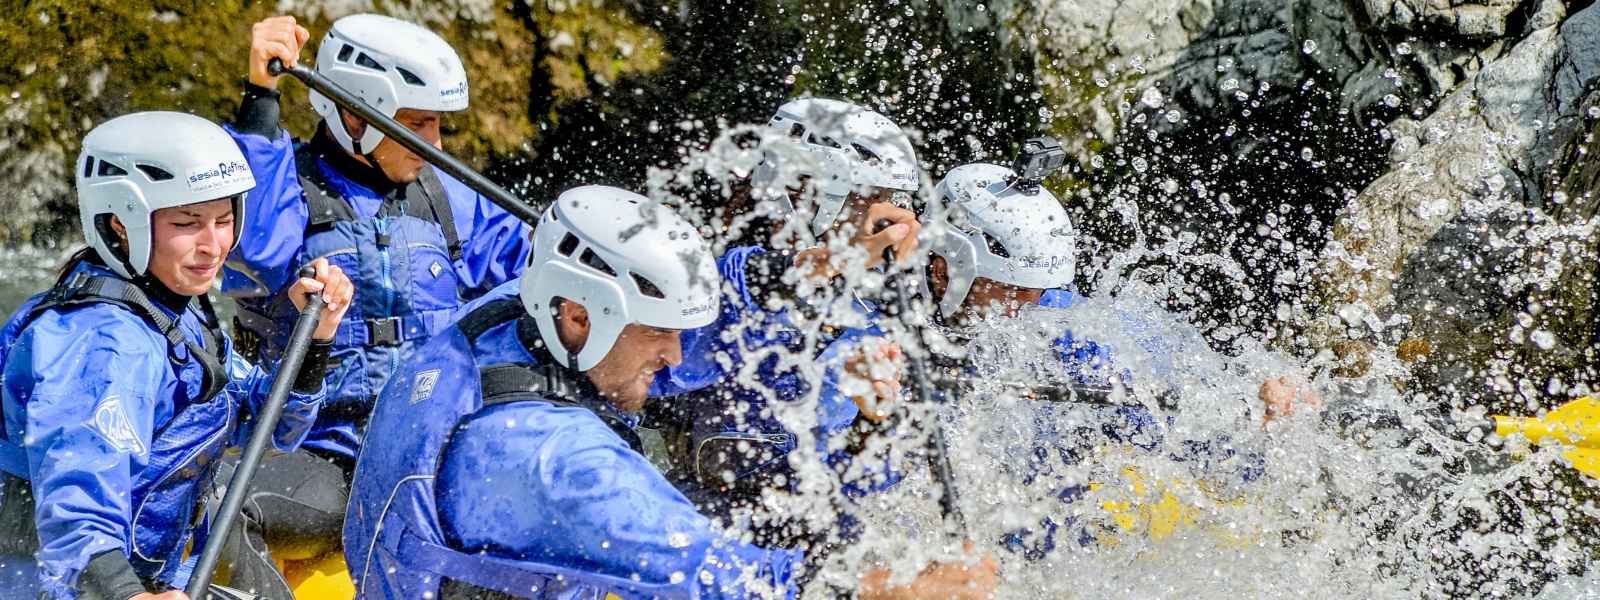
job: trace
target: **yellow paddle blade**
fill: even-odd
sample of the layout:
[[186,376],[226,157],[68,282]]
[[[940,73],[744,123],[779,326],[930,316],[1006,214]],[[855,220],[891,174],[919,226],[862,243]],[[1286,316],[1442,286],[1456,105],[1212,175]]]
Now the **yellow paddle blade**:
[[1564,445],[1590,449],[1600,449],[1600,400],[1584,395],[1549,412],[1543,418],[1527,417],[1493,416],[1496,433],[1504,437],[1516,434],[1525,435],[1533,445]]
[[1563,457],[1570,461],[1575,469],[1591,478],[1600,479],[1600,449],[1576,447],[1563,452]]

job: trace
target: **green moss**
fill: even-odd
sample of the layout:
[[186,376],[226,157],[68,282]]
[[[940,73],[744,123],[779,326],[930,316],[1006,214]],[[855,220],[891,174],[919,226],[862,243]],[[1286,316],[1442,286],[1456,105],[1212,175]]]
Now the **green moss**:
[[[0,63],[0,176],[10,193],[0,196],[0,212],[27,216],[0,221],[0,243],[52,240],[71,231],[71,164],[82,136],[95,124],[125,113],[143,110],[181,110],[222,122],[231,118],[244,74],[251,24],[274,13],[278,3],[237,0],[135,1],[118,2],[34,2],[0,22],[0,55],[16,58]],[[608,3],[585,0],[573,2],[378,2],[376,10],[419,21],[449,39],[462,55],[472,81],[472,109],[448,119],[447,149],[486,165],[489,156],[517,154],[539,132],[538,122],[549,113],[529,110],[530,98],[547,109],[593,93],[589,80],[612,80],[657,69],[665,58],[659,35]],[[303,86],[285,84],[285,127],[302,137],[312,131],[316,121]],[[301,58],[314,61],[316,44],[335,15],[313,2],[301,15],[314,36]],[[549,89],[534,89],[542,80],[553,84]],[[553,42],[569,38],[575,42],[564,46]]]

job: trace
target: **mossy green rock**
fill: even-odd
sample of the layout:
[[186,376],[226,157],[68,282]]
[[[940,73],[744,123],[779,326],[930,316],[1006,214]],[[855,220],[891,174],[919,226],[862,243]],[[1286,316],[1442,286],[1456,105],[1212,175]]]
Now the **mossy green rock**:
[[[34,2],[0,22],[0,54],[11,58],[0,65],[0,187],[0,210],[12,217],[0,222],[0,242],[50,241],[76,238],[71,229],[71,164],[82,136],[94,125],[118,115],[141,110],[180,110],[225,122],[235,108],[245,70],[251,24],[281,8],[274,3],[231,0],[202,1]],[[447,149],[471,159],[516,152],[537,135],[536,121],[545,114],[527,109],[532,96],[552,112],[558,104],[590,94],[583,75],[612,80],[657,69],[664,59],[659,34],[604,3],[582,0],[569,2],[383,2],[376,6],[343,2],[283,3],[314,35],[301,59],[314,60],[315,46],[331,20],[357,9],[375,10],[420,22],[445,36],[463,55],[472,81],[472,109],[448,119]],[[301,137],[312,131],[315,119],[301,85],[284,84],[285,125]],[[531,89],[535,81],[548,82],[549,89]]]

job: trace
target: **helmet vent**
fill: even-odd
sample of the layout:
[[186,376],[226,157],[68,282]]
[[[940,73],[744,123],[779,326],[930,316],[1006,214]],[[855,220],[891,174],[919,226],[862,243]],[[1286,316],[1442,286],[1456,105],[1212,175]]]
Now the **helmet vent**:
[[1003,258],[1009,258],[1011,257],[1007,250],[996,240],[986,233],[982,235],[987,243],[989,251],[994,255]]
[[396,67],[396,71],[400,74],[405,83],[415,86],[421,87],[426,85],[423,80],[404,68]]
[[815,145],[822,145],[837,149],[842,149],[842,146],[834,140],[826,136],[820,137],[816,136],[814,133],[808,136],[808,142]]
[[579,258],[579,262],[613,277],[617,275],[616,271],[607,263],[595,254],[591,248],[586,248]]
[[363,53],[358,54],[355,63],[359,66],[368,68],[382,72],[386,72],[386,69],[380,64],[369,56],[364,51]]
[[114,164],[104,161],[98,161],[98,169],[97,176],[103,177],[116,176],[127,176],[128,172]]
[[791,137],[797,139],[804,137],[805,133],[805,128],[802,124],[797,123],[792,125],[788,135]]
[[354,52],[355,49],[353,45],[345,44],[340,50],[336,58],[337,61],[342,62],[349,62],[351,56]]
[[137,164],[136,168],[143,172],[152,182],[156,182],[170,180],[174,178],[173,174],[156,166],[145,164]]
[[665,299],[664,293],[655,285],[647,279],[636,273],[629,273],[638,287],[641,294],[647,297],[659,299]]
[[94,176],[94,167],[95,159],[91,156],[87,156],[84,163],[83,172],[83,177],[86,178]]
[[859,154],[862,159],[870,164],[875,164],[881,162],[880,157],[875,153],[860,144],[852,144],[853,149]]
[[557,251],[561,256],[570,257],[578,246],[579,240],[572,233],[568,232],[558,246]]

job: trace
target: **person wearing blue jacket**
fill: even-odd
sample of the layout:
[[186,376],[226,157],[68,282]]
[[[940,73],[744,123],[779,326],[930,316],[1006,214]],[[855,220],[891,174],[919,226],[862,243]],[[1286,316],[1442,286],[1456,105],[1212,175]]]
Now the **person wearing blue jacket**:
[[[1070,289],[1075,271],[1075,231],[1062,203],[1039,183],[999,164],[975,163],[954,168],[935,188],[935,204],[926,217],[936,233],[929,243],[930,258],[922,291],[934,304],[929,326],[947,339],[957,339],[987,318],[1014,318],[1027,307],[1069,308],[1083,299]],[[1152,451],[1158,446],[1165,424],[1143,407],[1112,407],[1097,432],[1061,424],[1045,406],[1034,416],[1039,438],[1025,468],[1028,482],[1052,476],[1054,456],[1070,462],[1082,460],[1095,440],[1106,440]],[[1120,368],[1110,347],[1066,331],[1050,342],[1048,359],[1030,366],[1056,372],[1039,374],[1084,391],[1139,385],[1128,370]],[[1185,440],[1173,459],[1200,463],[1202,471],[1249,482],[1265,469],[1262,459],[1237,452],[1225,439],[1205,441]],[[1315,405],[1316,398],[1284,376],[1262,384],[1263,421],[1292,412],[1298,400]],[[943,372],[978,381],[1000,375],[984,358],[935,351],[933,359]],[[1058,524],[1047,518],[1039,530],[1008,534],[1007,545],[1037,559],[1054,548]],[[1056,482],[1067,487],[1057,496],[1070,503],[1088,489],[1080,483]],[[1159,340],[1140,340],[1153,355],[1169,351]],[[1080,542],[1089,543],[1093,538],[1080,534]],[[946,390],[959,390],[961,385],[946,385]]]
[[[737,533],[722,532],[643,457],[636,429],[656,373],[682,361],[681,331],[708,325],[717,318],[720,280],[711,253],[695,228],[665,207],[615,187],[586,186],[564,192],[546,212],[536,230],[531,262],[516,297],[485,302],[412,356],[379,398],[357,468],[346,528],[346,557],[361,598],[494,598],[689,597],[706,598],[795,597],[807,568],[804,553],[741,542]],[[861,597],[985,597],[994,590],[996,566],[988,561],[935,564],[905,587],[889,587],[887,570],[872,570],[862,581]]]
[[[816,551],[849,536],[853,501],[893,483],[897,475],[883,457],[866,455],[858,432],[878,427],[881,416],[859,408],[865,401],[889,406],[899,394],[900,382],[891,367],[900,350],[871,325],[871,302],[852,294],[866,270],[883,264],[886,250],[906,261],[913,257],[920,228],[908,199],[920,186],[921,172],[909,137],[885,115],[847,102],[822,98],[799,98],[779,106],[761,138],[762,159],[751,174],[705,202],[723,236],[718,269],[729,284],[720,317],[712,326],[684,332],[685,363],[662,371],[651,393],[672,399],[653,406],[650,424],[663,430],[672,458],[674,482],[707,513],[724,519],[737,510],[760,507],[759,495],[765,488],[793,490],[802,483],[792,456],[805,440],[835,477],[837,523],[827,524],[815,519],[757,518],[752,529],[758,543]],[[836,388],[842,371],[857,373],[865,383],[860,393],[841,395]],[[782,421],[779,415],[818,397],[844,402],[815,402],[813,414]],[[808,432],[794,428],[809,422]]]
[[[359,422],[407,348],[441,330],[461,304],[520,274],[527,253],[525,224],[313,91],[312,104],[324,119],[310,142],[296,144],[278,124],[278,79],[265,71],[272,57],[294,65],[307,32],[287,16],[270,18],[255,25],[246,93],[230,131],[262,183],[246,197],[245,240],[229,257],[223,291],[239,300],[241,329],[254,333],[269,361],[279,353],[295,318],[282,292],[300,265],[322,256],[351,273],[358,287],[357,305],[335,339],[334,357],[339,365],[329,375],[329,406],[306,445],[323,454],[353,460],[360,440]],[[321,42],[316,71],[438,145],[442,113],[467,109],[467,78],[459,56],[441,37],[416,25],[380,15],[358,14],[338,19]]]
[[[146,112],[119,117],[94,128],[85,138],[77,164],[76,188],[83,232],[91,246],[71,257],[54,288],[31,298],[0,328],[0,432],[0,514],[7,575],[36,572],[34,581],[8,581],[10,592],[51,598],[162,599],[185,598],[176,588],[188,579],[190,548],[223,541],[205,539],[202,509],[224,450],[247,436],[251,415],[266,398],[273,376],[236,354],[205,299],[240,231],[238,216],[243,195],[256,185],[250,168],[228,135],[210,121],[182,113]],[[292,451],[303,441],[321,403],[330,340],[352,297],[353,287],[337,266],[315,261],[316,278],[298,278],[288,290],[300,305],[307,293],[321,293],[329,301],[273,439],[277,451]]]
[[[278,16],[254,24],[244,98],[229,130],[262,183],[246,197],[243,241],[229,257],[222,291],[238,300],[237,333],[267,364],[277,360],[296,317],[284,291],[298,267],[321,257],[349,272],[358,289],[355,305],[336,336],[327,381],[328,399],[301,452],[267,460],[246,510],[258,515],[266,541],[279,559],[308,560],[336,553],[350,476],[371,404],[407,351],[443,329],[459,306],[520,274],[527,254],[526,227],[519,220],[314,91],[310,103],[323,118],[309,142],[297,143],[279,126],[278,79],[266,71],[271,58],[293,66],[310,34],[290,16]],[[467,75],[459,57],[443,38],[415,24],[379,15],[357,14],[335,20],[317,50],[316,71],[437,145],[443,116],[468,107]]]

